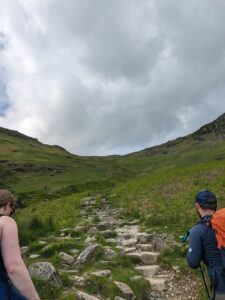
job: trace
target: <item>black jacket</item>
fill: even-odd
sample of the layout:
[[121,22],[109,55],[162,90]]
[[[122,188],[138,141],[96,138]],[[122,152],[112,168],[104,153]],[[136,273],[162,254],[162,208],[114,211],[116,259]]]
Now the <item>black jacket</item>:
[[225,293],[225,270],[223,270],[222,259],[220,251],[217,247],[217,241],[213,230],[210,224],[211,216],[204,216],[190,231],[189,243],[189,247],[186,258],[188,263],[190,267],[194,269],[200,266],[202,260],[206,266],[213,285],[216,291]]

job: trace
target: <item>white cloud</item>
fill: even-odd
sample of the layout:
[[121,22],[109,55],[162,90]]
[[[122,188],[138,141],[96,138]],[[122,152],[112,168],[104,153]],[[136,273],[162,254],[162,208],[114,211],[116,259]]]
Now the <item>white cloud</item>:
[[0,56],[1,60],[0,77],[0,126],[19,130],[24,133],[38,138],[43,142],[61,145],[74,153],[84,155],[125,153],[144,148],[191,132],[207,122],[212,120],[225,111],[225,41],[223,37],[225,22],[225,5],[223,0],[190,0],[184,1],[144,0],[140,1],[130,0],[94,0],[79,1],[43,0],[39,1],[15,0],[2,0],[0,11]]

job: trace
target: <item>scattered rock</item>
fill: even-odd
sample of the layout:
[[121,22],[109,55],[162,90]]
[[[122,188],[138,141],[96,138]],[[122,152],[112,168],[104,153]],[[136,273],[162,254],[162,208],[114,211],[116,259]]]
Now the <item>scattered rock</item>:
[[151,242],[152,238],[152,234],[144,233],[138,233],[137,236],[138,242],[141,244],[148,244],[146,243]]
[[130,248],[125,248],[124,251],[126,253],[130,253],[136,251],[136,247],[132,247]]
[[153,251],[153,245],[151,244],[137,244],[136,246],[137,250],[144,251],[151,251],[149,252]]
[[114,238],[115,236],[115,232],[110,230],[105,230],[107,231],[102,231],[101,233],[105,239]]
[[38,254],[32,254],[28,257],[31,259],[39,258],[41,256]]
[[76,293],[78,298],[81,300],[98,300],[100,299],[96,297],[88,294],[84,292],[80,291],[77,291]]
[[171,268],[175,271],[179,271],[180,269],[180,267],[178,266],[174,266]]
[[101,222],[100,222],[96,225],[99,230],[105,230],[113,228],[113,227],[115,223],[111,221],[112,222],[107,221],[103,221]]
[[155,275],[159,272],[160,268],[160,266],[158,265],[150,265],[148,266],[139,266],[135,268],[136,270],[141,272],[142,273],[147,277],[151,277]]
[[96,226],[93,226],[89,228],[88,232],[89,234],[93,234],[98,232],[98,230]]
[[69,277],[72,282],[73,280],[74,285],[80,287],[84,287],[85,285],[85,280],[84,278],[80,276],[73,275]]
[[100,277],[110,277],[112,273],[110,270],[99,270],[101,271],[96,271],[91,273],[91,275],[94,275]]
[[88,246],[85,250],[81,252],[77,259],[76,264],[76,265],[83,264],[85,263],[93,257],[100,249],[101,248],[99,244],[96,244]]
[[72,265],[75,261],[74,257],[64,252],[60,252],[59,255],[60,259],[61,258],[63,262],[64,263],[68,265]]
[[106,245],[103,249],[104,253],[104,259],[109,260],[113,260],[117,255],[117,253],[109,247],[107,246]]
[[78,254],[79,252],[79,250],[77,249],[70,249],[69,252],[73,254]]
[[130,280],[134,281],[138,280],[143,279],[143,276],[137,275],[130,278],[132,279]]
[[22,247],[20,248],[21,254],[21,256],[25,256],[25,254],[27,254],[29,250],[29,247],[27,246]]
[[46,245],[48,243],[45,241],[40,240],[38,243],[41,245]]
[[58,287],[62,285],[62,283],[59,275],[56,271],[54,267],[51,263],[47,262],[36,262],[38,263],[34,263],[29,266],[28,270],[31,276],[38,277],[44,280],[48,280],[49,281]]
[[115,281],[114,280],[115,285],[119,288],[123,295],[124,295],[125,299],[129,300],[133,300],[136,299],[136,298],[133,291],[131,289],[127,284],[121,282]]
[[106,239],[106,242],[114,244],[117,244],[117,240],[114,238],[108,238],[110,239]]
[[122,239],[121,237],[117,239],[117,242],[124,247],[131,247],[137,244],[138,241],[137,238]]
[[148,278],[148,280],[151,286],[152,290],[157,291],[162,291],[166,289],[166,281],[165,279],[155,278]]
[[93,242],[96,242],[96,238],[94,237],[88,236],[85,241],[85,244],[88,245],[93,244]]
[[132,252],[134,253],[129,253],[126,255],[136,262],[139,262],[145,265],[148,265],[153,264],[157,262],[157,259],[160,254],[161,253],[149,252]]

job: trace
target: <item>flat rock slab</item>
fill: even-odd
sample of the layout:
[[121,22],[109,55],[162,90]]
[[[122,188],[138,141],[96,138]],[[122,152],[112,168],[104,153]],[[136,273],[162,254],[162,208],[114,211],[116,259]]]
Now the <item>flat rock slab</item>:
[[31,259],[39,258],[41,255],[37,254],[32,254],[28,257]]
[[60,259],[61,258],[63,262],[64,263],[68,265],[72,265],[75,261],[74,257],[64,252],[60,252],[59,255]]
[[103,248],[104,254],[104,259],[108,260],[112,260],[116,258],[117,254],[117,253],[108,246],[106,246]]
[[77,291],[76,293],[78,298],[81,300],[98,300],[100,299],[96,297],[88,294],[84,292],[80,291]]
[[81,252],[77,259],[76,263],[74,264],[79,265],[80,265],[85,263],[91,259],[100,249],[101,248],[99,244],[93,244],[95,245],[91,245],[86,248]]
[[111,229],[115,226],[115,222],[113,221],[101,221],[103,222],[98,222],[100,223],[96,224],[96,227],[100,230],[104,230]]
[[136,298],[135,294],[134,293],[128,285],[124,283],[116,281],[114,281],[115,285],[119,288],[125,298],[125,299],[130,300],[135,300]]
[[161,253],[151,252],[135,252],[131,253],[125,254],[133,260],[141,263],[145,265],[155,264],[157,261],[157,259],[160,254]]
[[85,286],[85,280],[84,278],[80,276],[73,275],[68,278],[72,281],[74,281],[72,282],[76,285],[74,286],[83,287]]
[[136,247],[128,247],[130,248],[125,248],[124,251],[126,253],[131,253],[135,251],[136,251]]
[[135,267],[136,270],[142,272],[144,276],[145,275],[147,277],[151,277],[155,275],[159,272],[160,268],[160,266],[158,265],[152,265],[148,266],[141,266]]
[[118,228],[115,229],[115,230],[118,234],[120,237],[127,238],[132,238],[137,236],[135,235],[137,235],[139,231],[139,227],[137,225],[133,225],[131,226],[125,225],[125,226]]
[[137,250],[144,251],[151,251],[149,252],[153,251],[153,245],[151,244],[137,244],[136,246]]
[[91,275],[94,275],[100,277],[110,277],[112,273],[110,270],[99,270],[101,271],[96,271],[91,273]]
[[152,289],[152,290],[157,291],[164,291],[166,288],[166,281],[165,279],[153,278],[146,278],[149,282]]
[[131,247],[137,244],[138,240],[135,238],[124,239],[120,237],[120,238],[117,239],[118,244],[123,246],[124,247]]
[[139,242],[139,243],[143,244],[148,243],[152,241],[152,234],[144,233],[138,233],[137,236],[136,236]]

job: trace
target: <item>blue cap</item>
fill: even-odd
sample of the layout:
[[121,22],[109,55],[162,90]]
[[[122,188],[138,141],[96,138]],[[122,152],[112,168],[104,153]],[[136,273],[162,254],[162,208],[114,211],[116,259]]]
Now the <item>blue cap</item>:
[[217,199],[214,193],[207,190],[203,190],[198,193],[195,198],[195,202],[197,203],[204,208],[212,208],[212,207],[216,209],[217,205]]

